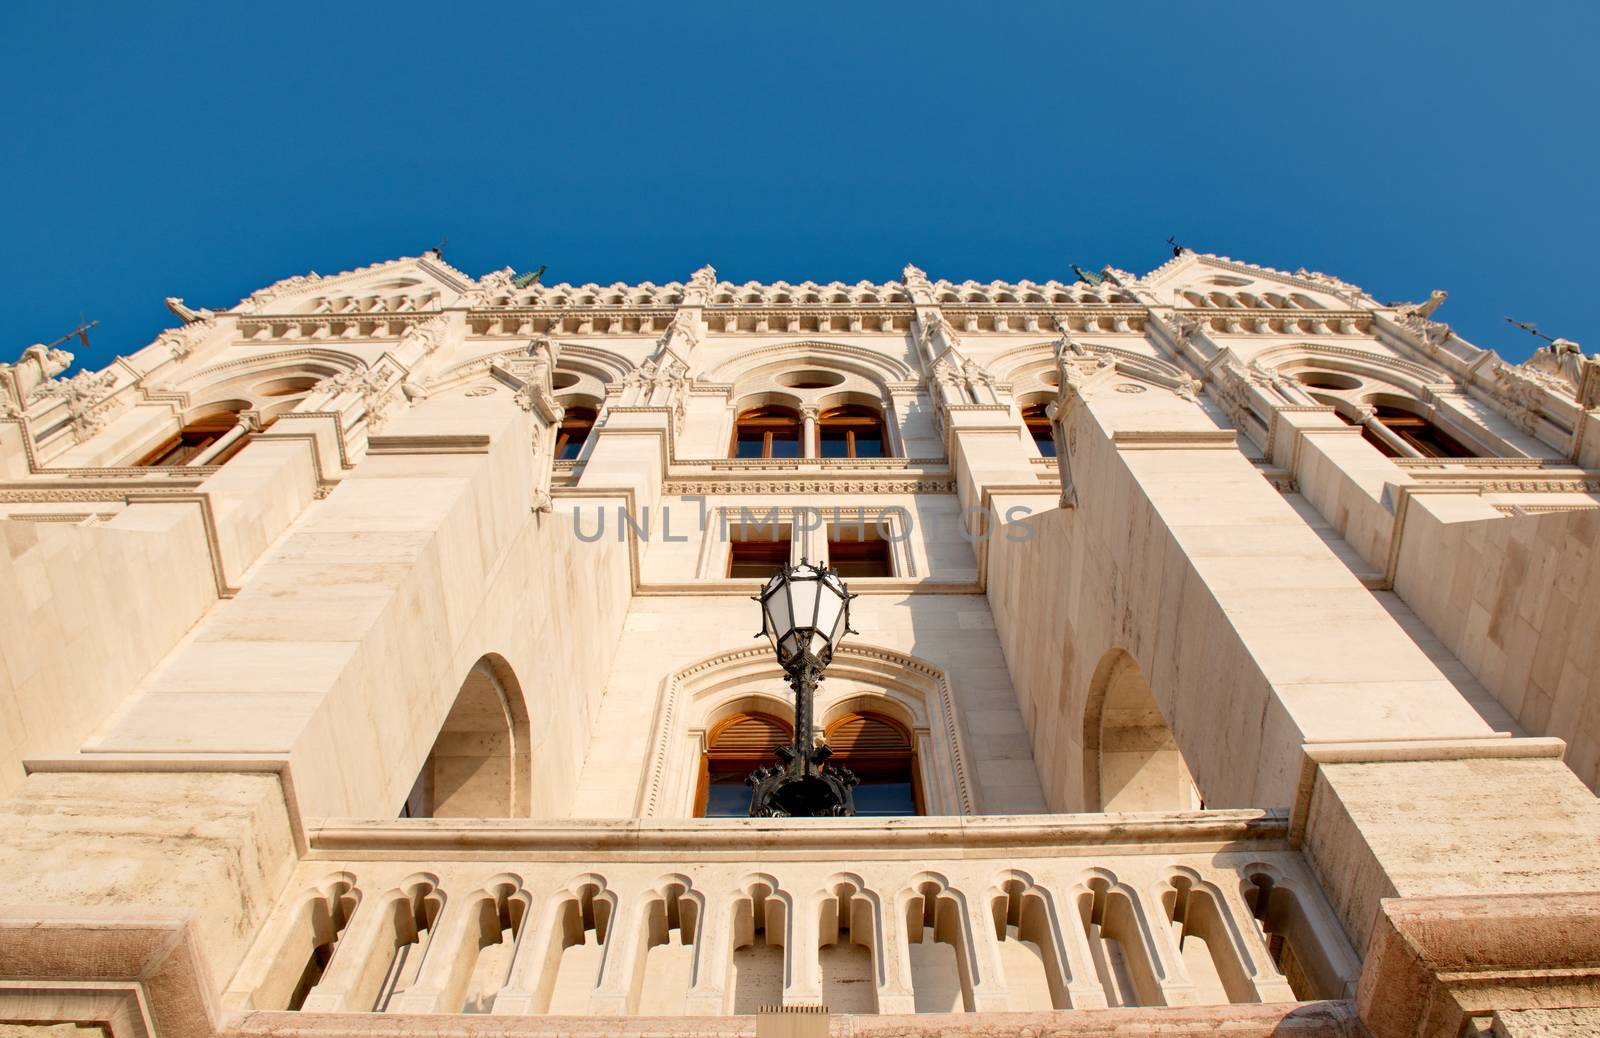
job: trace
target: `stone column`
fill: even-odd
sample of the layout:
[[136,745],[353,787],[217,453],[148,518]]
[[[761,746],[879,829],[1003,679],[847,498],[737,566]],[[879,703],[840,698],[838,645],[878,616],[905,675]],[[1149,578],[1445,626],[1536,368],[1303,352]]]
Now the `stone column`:
[[818,442],[818,408],[813,405],[806,405],[801,408],[802,424],[802,435],[801,456],[807,458],[814,458],[820,456],[820,446]]
[[237,423],[217,440],[184,464],[189,467],[205,466],[209,464],[244,436],[258,428],[260,419],[252,413],[246,413],[241,415]]
[[714,900],[706,909],[695,936],[695,980],[687,994],[685,1011],[690,1015],[718,1016],[723,1014],[727,999],[727,981],[731,971],[732,956],[731,921],[734,901],[725,896]]
[[1403,440],[1376,417],[1374,408],[1366,408],[1359,414],[1361,426],[1403,457],[1410,458],[1423,458],[1422,453]]

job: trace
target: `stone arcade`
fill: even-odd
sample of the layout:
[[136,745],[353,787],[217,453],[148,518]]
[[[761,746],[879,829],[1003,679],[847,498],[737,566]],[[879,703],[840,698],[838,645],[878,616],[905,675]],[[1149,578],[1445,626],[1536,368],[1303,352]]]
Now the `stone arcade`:
[[[0,378],[0,1033],[141,1036],[754,1034],[762,1007],[826,1006],[833,1034],[1318,1035],[1596,1034],[1600,942],[1600,367],[1567,342],[1515,366],[1458,338],[1430,306],[1386,306],[1339,278],[1186,253],[1142,277],[1110,268],[1077,283],[948,283],[910,267],[887,284],[729,284],[708,267],[667,285],[520,285],[510,269],[472,279],[433,254],[278,282],[225,311],[168,302],[182,325],[102,370],[71,374],[63,353],[32,347]],[[814,735],[858,778],[854,818],[749,819],[746,775],[794,737],[791,701],[750,597],[776,565],[826,558],[860,596],[816,698]]]

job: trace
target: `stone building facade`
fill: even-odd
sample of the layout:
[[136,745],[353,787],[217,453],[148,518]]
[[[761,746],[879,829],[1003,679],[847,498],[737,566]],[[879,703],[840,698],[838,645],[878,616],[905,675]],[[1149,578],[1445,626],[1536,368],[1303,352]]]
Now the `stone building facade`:
[[[708,267],[668,285],[542,285],[504,269],[474,280],[433,254],[275,283],[224,311],[168,303],[182,324],[102,370],[68,375],[69,355],[33,346],[0,380],[0,1031],[94,1027],[112,1035],[751,1034],[776,1019],[849,1034],[1414,1035],[1585,1033],[1600,992],[1600,660],[1600,365],[1562,341],[1517,366],[1461,340],[1427,304],[1386,306],[1346,281],[1185,252],[1143,277],[1111,268],[1073,283],[948,283],[910,267],[886,284],[729,284]],[[741,777],[792,732],[793,710],[749,596],[777,563],[829,559],[860,596],[817,703],[817,731],[862,778],[855,819],[749,819]]]

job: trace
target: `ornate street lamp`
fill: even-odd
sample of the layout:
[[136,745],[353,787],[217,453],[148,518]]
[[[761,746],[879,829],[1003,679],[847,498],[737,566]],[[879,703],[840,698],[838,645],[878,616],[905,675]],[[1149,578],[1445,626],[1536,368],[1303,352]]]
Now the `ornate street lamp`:
[[813,701],[816,688],[843,634],[855,633],[849,626],[849,601],[854,598],[836,572],[824,564],[811,564],[803,559],[799,566],[784,566],[753,599],[762,604],[763,634],[770,640],[795,695],[794,743],[775,750],[780,763],[755,770],[746,780],[752,788],[751,817],[789,817],[850,816],[855,814],[851,789],[859,780],[849,769],[826,763],[832,752],[824,743],[812,744]]

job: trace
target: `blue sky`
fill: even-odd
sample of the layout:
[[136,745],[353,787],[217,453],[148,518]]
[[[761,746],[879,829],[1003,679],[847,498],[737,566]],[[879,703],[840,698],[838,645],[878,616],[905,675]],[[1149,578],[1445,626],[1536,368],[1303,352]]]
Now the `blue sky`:
[[887,280],[913,261],[937,278],[1071,279],[1069,263],[1146,270],[1166,260],[1168,234],[1196,249],[1291,269],[1302,265],[1346,277],[1388,301],[1452,292],[1439,316],[1475,342],[1520,360],[1538,343],[1500,322],[1507,313],[1600,350],[1593,295],[1600,221],[1594,188],[1600,143],[1600,4],[1569,2],[1410,4],[682,4],[666,5],[226,4],[17,4],[0,43],[0,104],[6,112],[0,194],[7,202],[5,357],[97,317],[90,362],[138,349],[173,321],[160,302],[169,293],[198,306],[228,307],[254,288],[309,268],[328,273],[449,242],[445,257],[469,273],[549,264],[548,281],[671,281],[710,261],[731,280]]

